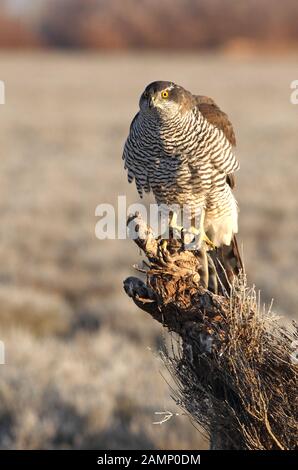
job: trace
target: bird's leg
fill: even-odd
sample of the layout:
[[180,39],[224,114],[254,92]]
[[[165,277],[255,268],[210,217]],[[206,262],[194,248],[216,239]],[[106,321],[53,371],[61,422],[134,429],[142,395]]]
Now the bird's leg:
[[[169,213],[168,226],[168,231],[169,239],[171,239],[176,238],[175,233],[175,231],[178,232],[178,238],[182,238],[183,231],[183,227],[178,225],[177,220],[177,214],[174,210]],[[159,243],[159,248],[162,253],[168,252],[167,251],[168,243],[168,239],[166,239],[162,238]]]
[[179,226],[177,222],[177,213],[173,211],[171,211],[169,215],[169,228],[173,235],[174,230],[178,231],[180,236],[181,236],[181,232],[183,232],[183,225]]
[[209,238],[206,233],[204,227],[205,215],[205,211],[203,208],[202,211],[200,218],[199,228],[196,227],[196,218],[194,215],[191,219],[191,225],[188,231],[197,237],[198,237],[197,244],[200,249],[201,246],[203,241],[206,244],[209,249],[209,250],[213,250],[217,247],[216,246]]
[[[216,247],[214,243],[210,240],[206,233],[204,229],[204,210],[202,213],[200,219],[199,228],[196,227],[196,220],[194,216],[191,217],[191,224],[189,228],[185,229],[182,225],[178,225],[177,220],[177,214],[175,211],[171,211],[169,215],[169,221],[168,225],[169,231],[169,238],[171,239],[175,238],[175,230],[179,234],[178,236],[183,242],[186,248],[187,249],[198,250],[202,249],[203,243],[207,248],[209,250],[214,250]],[[166,253],[168,245],[168,239],[162,238],[159,243],[159,248],[162,253]],[[194,235],[194,239],[191,241],[188,240],[187,234]]]
[[199,237],[198,244],[199,247],[203,241],[206,245],[212,250],[216,248],[216,246],[209,238],[205,232],[204,230],[195,228],[197,227],[191,226],[188,230],[189,232],[198,237]]

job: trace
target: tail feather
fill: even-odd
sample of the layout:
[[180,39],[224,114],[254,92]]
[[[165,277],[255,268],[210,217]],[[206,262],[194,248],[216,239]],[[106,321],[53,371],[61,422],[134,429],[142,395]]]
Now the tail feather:
[[231,271],[231,274],[238,276],[241,270],[243,272],[243,263],[241,258],[237,241],[236,236],[234,235],[229,246],[223,246],[219,249],[221,253],[220,254],[222,259],[222,263],[226,271]]
[[237,241],[236,236],[234,235],[229,246],[224,245],[209,253],[212,257],[214,264],[215,264],[217,273],[222,284],[228,293],[230,290],[230,286],[232,283],[234,278],[238,276],[242,272],[244,268],[239,249]]

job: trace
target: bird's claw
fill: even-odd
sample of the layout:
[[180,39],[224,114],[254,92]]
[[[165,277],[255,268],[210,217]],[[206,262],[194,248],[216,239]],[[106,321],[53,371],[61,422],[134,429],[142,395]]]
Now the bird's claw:
[[216,249],[216,245],[212,242],[206,234],[204,234],[204,237],[203,235],[202,239],[206,244],[209,248],[211,250],[212,250]]
[[160,239],[158,243],[158,253],[159,259],[166,263],[167,262],[169,261],[170,257],[170,253],[168,250],[168,240],[164,239]]
[[198,247],[199,250],[202,245],[202,242],[204,242],[207,246],[209,250],[213,250],[216,249],[216,245],[212,242],[206,234],[207,233],[202,232],[194,227],[189,227],[191,228],[187,231],[190,233],[195,236],[196,243]]

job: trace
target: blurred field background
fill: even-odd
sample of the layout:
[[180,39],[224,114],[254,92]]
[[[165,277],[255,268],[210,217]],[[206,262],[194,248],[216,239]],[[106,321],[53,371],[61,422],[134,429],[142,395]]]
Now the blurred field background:
[[[229,115],[236,131],[241,169],[237,177],[237,196],[240,206],[240,237],[250,283],[261,289],[263,301],[268,304],[274,296],[274,311],[289,319],[297,317],[298,243],[297,153],[298,107],[290,103],[290,83],[297,78],[297,2],[254,1],[240,2],[225,1],[119,2],[66,0],[62,2],[15,0],[1,3],[0,32],[0,79],[6,83],[6,105],[0,107],[0,204],[1,226],[0,261],[0,337],[6,347],[6,364],[0,366],[0,448],[86,448],[152,448],[171,449],[204,448],[208,444],[170,399],[164,371],[157,355],[163,341],[163,334],[159,326],[132,305],[122,291],[122,280],[133,272],[131,265],[141,258],[137,250],[130,241],[98,241],[95,236],[95,208],[100,202],[116,203],[118,195],[128,195],[128,202],[139,202],[135,188],[127,182],[121,159],[122,149],[132,117],[137,110],[138,97],[147,83],[157,79],[172,80],[199,94],[211,95]],[[153,424],[159,418],[154,412],[166,410],[181,413],[163,425]],[[177,36],[170,32],[178,27]]]

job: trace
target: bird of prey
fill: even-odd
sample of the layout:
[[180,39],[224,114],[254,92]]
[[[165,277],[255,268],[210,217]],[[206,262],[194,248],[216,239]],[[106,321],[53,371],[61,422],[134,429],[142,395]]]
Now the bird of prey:
[[223,264],[234,272],[238,272],[242,265],[235,236],[238,231],[238,206],[232,190],[235,184],[234,173],[240,168],[233,149],[236,144],[233,128],[227,116],[210,97],[195,95],[175,83],[166,81],[155,81],[147,86],[140,98],[139,105],[140,109],[131,124],[129,135],[126,141],[123,154],[129,182],[134,179],[140,196],[145,192],[152,191],[158,204],[185,206],[190,207],[193,215],[201,213],[201,240],[207,241],[208,250],[216,248],[221,255]]

